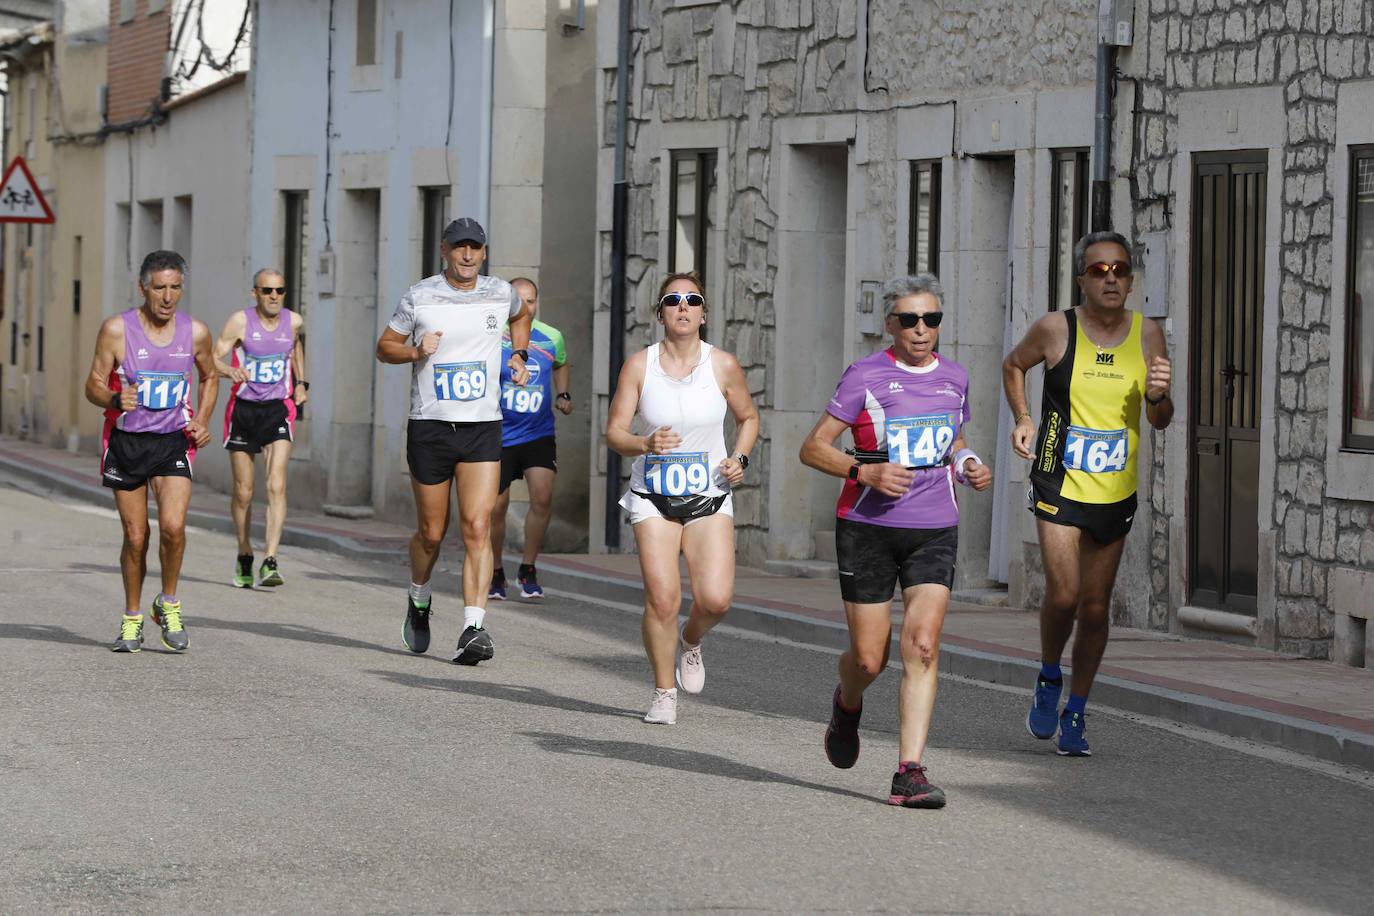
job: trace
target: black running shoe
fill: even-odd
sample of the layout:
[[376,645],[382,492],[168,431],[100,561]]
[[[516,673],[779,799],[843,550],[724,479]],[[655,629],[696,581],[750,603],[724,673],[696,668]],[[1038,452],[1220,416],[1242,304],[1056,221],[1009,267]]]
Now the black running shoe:
[[233,582],[234,586],[240,588],[252,588],[254,583],[253,570],[253,564],[254,558],[252,554],[244,554],[237,557]]
[[424,608],[417,607],[412,598],[408,595],[408,608],[403,630],[403,640],[407,648],[414,653],[421,654],[427,651],[430,643],[430,636],[429,617],[432,611],[432,603]]
[[456,664],[473,666],[482,661],[491,659],[494,655],[494,645],[488,633],[485,629],[469,625],[460,636],[452,661]]
[[858,758],[860,750],[860,742],[858,728],[862,713],[862,705],[858,711],[851,712],[843,709],[840,703],[840,689],[837,685],[832,702],[832,717],[825,734],[824,745],[827,758],[835,767],[846,769],[854,766]]
[[927,777],[925,768],[920,763],[904,762],[899,767],[893,778],[888,804],[892,805],[913,808],[942,808],[947,804],[944,792],[930,783]]

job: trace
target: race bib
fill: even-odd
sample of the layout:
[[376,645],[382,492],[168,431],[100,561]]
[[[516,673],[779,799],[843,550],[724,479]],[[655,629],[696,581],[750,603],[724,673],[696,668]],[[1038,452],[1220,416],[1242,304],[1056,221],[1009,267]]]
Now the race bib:
[[137,399],[138,406],[153,410],[163,410],[175,407],[184,401],[188,393],[189,382],[182,373],[138,372]]
[[711,477],[707,452],[683,452],[663,454],[651,454],[644,456],[644,477],[647,490],[651,493],[659,495],[676,496],[702,494],[711,487]]
[[245,356],[244,368],[249,377],[249,381],[256,383],[273,383],[281,381],[284,377],[286,370],[287,358],[286,354],[277,354],[267,356],[257,357],[249,355]]
[[521,414],[538,414],[544,403],[544,394],[542,390],[508,384],[502,387],[502,401],[506,411]]
[[1127,429],[1099,430],[1069,425],[1065,441],[1063,465],[1066,469],[1094,473],[1122,471],[1127,467],[1129,443]]
[[436,398],[441,401],[473,401],[482,399],[485,395],[487,384],[487,367],[485,362],[463,362],[459,363],[437,364],[433,367]]
[[886,421],[887,450],[889,463],[911,468],[927,468],[939,465],[944,461],[956,436],[958,421],[954,414],[930,414],[907,417],[891,418]]

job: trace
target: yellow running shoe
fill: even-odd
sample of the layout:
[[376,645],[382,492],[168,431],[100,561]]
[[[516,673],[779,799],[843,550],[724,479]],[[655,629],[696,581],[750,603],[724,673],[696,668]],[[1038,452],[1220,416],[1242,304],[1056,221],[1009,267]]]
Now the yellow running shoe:
[[153,621],[162,628],[162,643],[167,649],[178,652],[189,648],[189,637],[184,628],[181,617],[181,602],[164,603],[161,594],[153,601],[151,617]]
[[141,651],[143,622],[143,614],[123,615],[120,633],[111,648],[113,652],[133,653]]

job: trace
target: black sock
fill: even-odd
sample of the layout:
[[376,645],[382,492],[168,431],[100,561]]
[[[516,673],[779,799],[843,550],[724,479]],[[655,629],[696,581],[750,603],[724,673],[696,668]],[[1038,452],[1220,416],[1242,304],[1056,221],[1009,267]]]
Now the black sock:
[[535,574],[535,566],[532,564],[522,564],[519,565],[518,576],[523,578]]

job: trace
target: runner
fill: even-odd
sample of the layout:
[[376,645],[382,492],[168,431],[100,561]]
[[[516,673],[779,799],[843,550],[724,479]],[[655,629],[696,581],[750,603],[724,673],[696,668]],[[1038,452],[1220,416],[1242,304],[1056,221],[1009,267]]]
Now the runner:
[[286,479],[298,407],[307,402],[309,383],[304,381],[303,320],[299,313],[283,308],[286,286],[282,272],[264,267],[255,274],[251,291],[257,306],[232,313],[213,351],[219,374],[234,381],[224,417],[224,444],[230,455],[234,487],[230,503],[239,547],[232,584],[243,589],[253,587],[253,551],[251,541],[251,516],[254,487],[254,455],[265,453],[268,503],[266,533],[266,556],[259,571],[259,585],[272,587],[284,584],[276,561],[286,514]]
[[[634,458],[630,487],[619,504],[630,513],[646,592],[642,634],[656,684],[645,722],[670,725],[676,722],[677,685],[690,694],[700,693],[705,679],[700,640],[723,619],[732,600],[735,570],[732,487],[742,482],[759,429],[759,418],[737,359],[700,339],[708,308],[695,273],[670,274],[660,287],[656,314],[665,331],[663,340],[630,357],[622,369],[609,412],[606,434],[608,445],[622,455]],[[679,555],[686,557],[693,599],[688,619],[679,634],[678,620],[681,603]],[[727,406],[737,422],[735,449],[727,457],[723,429]],[[630,432],[634,421],[644,434]]]
[[[801,462],[833,476],[846,478],[837,505],[836,540],[840,585],[852,644],[839,661],[839,682],[832,699],[832,716],[823,741],[828,759],[836,768],[854,767],[861,747],[858,732],[865,690],[887,666],[891,639],[891,606],[895,584],[900,582],[903,610],[900,650],[903,666],[899,697],[899,764],[892,781],[888,804],[919,808],[943,808],[946,794],[929,782],[923,758],[936,696],[940,639],[953,581],[958,539],[959,506],[953,485],[957,481],[982,491],[992,483],[992,473],[964,443],[963,426],[969,420],[967,369],[935,353],[942,317],[943,292],[935,275],[921,274],[893,279],[884,290],[887,329],[893,346],[852,363],[845,371],[830,402],[800,450]],[[844,453],[833,443],[848,428],[853,435],[855,449]]]
[[431,576],[450,517],[450,488],[456,477],[459,515],[465,552],[463,567],[464,626],[452,661],[469,666],[494,657],[494,644],[484,627],[486,588],[491,579],[490,520],[499,484],[501,451],[500,366],[502,328],[508,323],[514,349],[508,363],[517,386],[528,383],[527,354],[531,317],[509,282],[479,273],[486,257],[486,234],[476,219],[464,218],[449,223],[442,236],[441,252],[446,264],[443,272],[418,282],[403,295],[376,348],[380,362],[412,365],[412,392],[407,437],[407,456],[417,508],[417,531],[410,543],[411,579],[403,639],[410,651],[423,654],[430,644]]
[[[205,423],[216,403],[218,379],[211,350],[211,335],[205,324],[177,311],[188,267],[177,252],[161,250],[147,254],[139,270],[139,289],[144,303],[102,322],[84,392],[89,402],[105,410],[101,471],[103,485],[113,490],[124,535],[120,559],[126,605],[119,633],[111,649],[117,652],[141,651],[143,622],[141,599],[149,537],[148,490],[150,485],[158,507],[159,551],[162,590],[152,603],[151,619],[161,627],[163,646],[177,653],[190,647],[177,590],[185,543],[185,520],[192,489],[192,466],[197,448],[206,446],[210,437]],[[192,366],[199,376],[198,409],[191,411]]]
[[[544,593],[538,583],[535,565],[550,518],[553,489],[557,470],[554,408],[568,416],[572,411],[568,368],[563,336],[557,329],[537,319],[539,305],[537,284],[525,277],[510,281],[533,319],[530,335],[530,380],[527,388],[513,385],[509,368],[503,368],[501,379],[502,431],[502,451],[500,491],[492,517],[491,536],[494,570],[488,597],[504,601],[507,589],[502,557],[511,483],[522,476],[528,485],[529,503],[525,519],[523,561],[518,570],[517,579],[523,599],[540,599]],[[512,345],[508,334],[503,339],[503,355],[509,353]]]
[[[1086,702],[1108,639],[1110,600],[1120,559],[1137,507],[1137,454],[1142,391],[1148,420],[1155,429],[1165,429],[1174,414],[1169,394],[1171,367],[1163,334],[1156,323],[1124,307],[1131,288],[1132,263],[1128,240],[1115,232],[1095,232],[1081,239],[1073,251],[1083,306],[1042,316],[1002,363],[1005,394],[1016,421],[1011,443],[1017,455],[1032,461],[1029,507],[1036,517],[1047,587],[1040,617],[1041,667],[1026,725],[1034,737],[1047,740],[1058,733],[1057,753],[1064,756],[1090,756],[1084,723]],[[1045,365],[1042,417],[1038,435],[1027,404],[1025,372],[1042,361]],[[1061,657],[1076,620],[1071,691],[1062,715],[1057,708],[1062,686]]]

